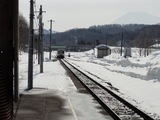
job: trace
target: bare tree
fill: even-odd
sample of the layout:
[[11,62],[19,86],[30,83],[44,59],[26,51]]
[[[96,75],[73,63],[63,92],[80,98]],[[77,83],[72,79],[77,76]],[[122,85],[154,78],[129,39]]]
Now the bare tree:
[[19,16],[19,38],[20,36],[19,40],[20,40],[19,46],[21,50],[25,51],[27,46],[28,46],[29,32],[29,26],[27,22],[27,21],[24,16],[20,13]]
[[119,55],[121,51],[120,47],[119,47],[112,49],[113,54],[114,53],[118,53]]

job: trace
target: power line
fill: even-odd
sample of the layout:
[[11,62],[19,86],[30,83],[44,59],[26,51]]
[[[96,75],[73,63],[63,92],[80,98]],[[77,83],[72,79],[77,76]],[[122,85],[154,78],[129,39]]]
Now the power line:
[[[47,24],[47,28],[50,29],[50,26],[49,28],[50,24]],[[48,20],[49,20],[47,14],[45,14],[45,15],[47,19]]]

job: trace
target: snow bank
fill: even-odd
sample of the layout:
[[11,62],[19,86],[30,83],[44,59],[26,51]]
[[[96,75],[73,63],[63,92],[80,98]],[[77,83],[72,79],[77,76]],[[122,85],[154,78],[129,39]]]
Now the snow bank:
[[147,73],[147,78],[150,79],[155,79],[155,80],[160,82],[160,65],[156,65],[154,66],[149,68],[148,72]]
[[119,60],[120,61],[116,62],[116,65],[121,65],[123,67],[129,67],[127,66],[134,67],[147,67],[147,65],[145,64],[132,63],[129,59],[125,58],[127,59],[123,58],[125,59]]
[[159,64],[160,66],[160,51],[155,51],[157,52],[154,52],[150,55],[147,57],[145,58],[149,60],[148,61],[146,64],[150,65],[150,66],[154,65],[158,65]]
[[[160,56],[160,51],[155,52],[150,55],[146,57],[143,57],[137,56],[136,51],[137,53],[139,52],[135,50],[134,56],[129,58],[125,58],[121,56],[117,53],[113,53],[110,55],[103,58],[95,58],[93,54],[92,56],[92,51],[83,52],[79,53],[72,53],[72,59],[69,60],[72,62],[87,73],[93,73],[95,78],[97,81],[96,77],[101,79],[99,82],[105,85],[106,81],[108,84],[108,82],[112,84],[115,88],[118,88],[120,92],[124,95],[123,97],[139,107],[140,108],[148,113],[150,113],[155,116],[160,116],[160,104],[159,99],[160,99],[159,95],[160,85],[160,74],[159,76],[160,70],[160,62],[159,64]],[[157,117],[157,120],[160,119],[160,117]]]
[[[115,72],[122,73],[128,75],[132,77],[136,77],[142,79],[149,80],[160,81],[160,73],[159,75],[160,71],[160,51],[155,51],[157,52],[154,52],[150,55],[146,57],[141,57],[137,58],[137,57],[128,58],[118,57],[120,58],[116,60],[118,61],[112,60],[106,60],[107,62],[111,63],[111,61],[112,61],[113,64],[114,62],[114,66],[129,67],[137,67],[146,69],[147,71],[145,76],[140,74],[140,73],[137,74],[136,72],[126,71],[122,70],[126,68],[122,68],[121,70],[117,70],[111,69],[110,70]],[[107,57],[104,59],[108,59]]]

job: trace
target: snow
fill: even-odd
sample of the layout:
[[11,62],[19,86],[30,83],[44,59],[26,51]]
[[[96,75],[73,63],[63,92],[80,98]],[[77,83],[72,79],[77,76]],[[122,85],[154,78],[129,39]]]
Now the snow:
[[[70,78],[65,75],[65,71],[61,65],[59,64],[61,63],[56,63],[51,61],[46,57],[45,58],[44,63],[43,67],[44,65],[43,73],[40,73],[40,67],[37,62],[36,57],[34,57],[33,74],[33,86],[37,88],[42,88],[40,87],[47,89],[52,89],[57,90],[57,89],[61,91],[66,92],[70,90],[70,88],[66,88],[66,86],[74,86],[72,82],[68,82],[71,81]],[[20,57],[19,77],[20,79],[19,85],[20,87],[20,92],[24,91],[27,87],[28,83],[28,65],[27,61],[28,59],[28,55],[27,53],[23,53]],[[44,56],[50,56],[49,55],[48,53],[44,53]],[[64,81],[61,81],[62,80]]]
[[[92,50],[84,52],[70,52],[71,57],[67,57],[68,53],[66,51],[66,55],[65,59],[75,64],[79,68],[88,74],[90,73],[94,74],[93,78],[96,80],[102,79],[99,81],[104,85],[108,85],[105,83],[111,83],[114,87],[118,89],[122,97],[130,101],[141,109],[148,113],[149,113],[153,116],[156,115],[155,119],[160,119],[160,105],[160,67],[160,51],[152,52],[149,56],[145,57],[140,57],[138,54],[138,49],[135,47],[132,51],[132,57],[125,58],[117,53],[113,51],[111,55],[99,59],[95,57]],[[59,68],[62,67],[60,64],[58,65],[54,62],[48,60],[48,53],[44,53],[45,58],[44,65],[44,73],[42,74],[39,73],[39,64],[38,66],[35,59],[34,68],[34,87],[44,87],[47,89],[59,89],[62,91],[67,90],[71,90],[66,86],[74,86],[72,82],[68,82],[70,78],[62,74],[59,74]],[[23,91],[27,86],[27,73],[28,67],[27,69],[28,54],[23,52],[20,56],[20,91]],[[54,75],[60,79],[69,79],[66,81],[57,81],[53,83]],[[54,59],[55,53],[53,50],[52,55],[52,59]],[[57,88],[53,88],[53,84],[55,84],[56,84]],[[111,47],[112,51],[115,47]],[[62,73],[66,72],[65,71],[61,71]],[[53,71],[54,68],[54,73]]]

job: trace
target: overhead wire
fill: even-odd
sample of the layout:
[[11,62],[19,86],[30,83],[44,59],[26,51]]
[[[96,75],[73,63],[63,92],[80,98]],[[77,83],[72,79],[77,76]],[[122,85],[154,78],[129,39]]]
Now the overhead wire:
[[[34,18],[36,27],[37,28],[39,27],[38,23],[39,24],[38,20],[36,19],[37,17],[38,16],[37,11],[38,11],[37,8],[38,4],[37,4],[36,0],[34,0],[35,6],[34,4],[35,10],[35,18],[36,16],[35,20]],[[47,20],[49,20],[46,12],[45,11],[44,18],[45,16]],[[49,30],[49,24],[48,24],[46,26]]]
[[[47,12],[45,15],[47,19],[47,23],[49,19],[48,20]],[[50,30],[49,26],[49,22],[47,25],[48,30],[49,28]]]

